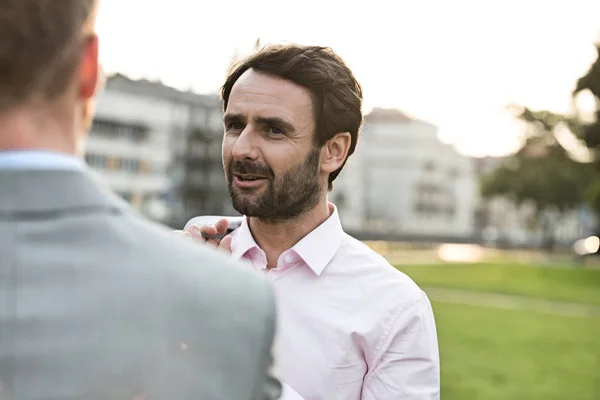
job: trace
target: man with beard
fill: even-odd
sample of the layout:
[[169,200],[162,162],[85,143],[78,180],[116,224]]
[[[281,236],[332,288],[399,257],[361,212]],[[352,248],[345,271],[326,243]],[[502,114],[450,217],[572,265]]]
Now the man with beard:
[[[242,62],[231,72],[222,89],[224,104],[224,132],[222,154],[227,183],[233,206],[243,215],[240,227],[221,241],[217,238],[210,241],[230,250],[234,258],[246,260],[272,280],[276,286],[280,323],[279,334],[282,378],[303,397],[314,400],[321,399],[440,399],[439,362],[435,322],[429,299],[413,281],[363,244],[344,233],[334,204],[328,202],[327,195],[348,157],[355,149],[362,120],[362,93],[360,85],[344,62],[329,48],[311,46],[285,45],[267,47]],[[192,220],[184,234],[201,240],[202,235],[224,234],[228,220],[221,220],[214,226],[196,226]]]
[[92,102],[98,86],[98,38],[94,30],[98,0],[0,0],[0,399],[30,400],[133,399],[236,399],[257,400],[280,398],[281,384],[270,374],[275,324],[275,297],[268,281],[254,271],[244,270],[228,256],[174,239],[167,229],[142,219],[92,175],[81,160],[84,139],[92,120]]

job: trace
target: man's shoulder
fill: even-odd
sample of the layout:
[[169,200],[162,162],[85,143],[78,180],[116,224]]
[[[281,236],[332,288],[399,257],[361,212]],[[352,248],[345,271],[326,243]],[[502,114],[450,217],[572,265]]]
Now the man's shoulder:
[[178,287],[182,287],[181,296],[194,295],[197,293],[210,293],[215,296],[214,300],[223,303],[247,302],[250,308],[271,308],[274,301],[271,285],[263,275],[234,259],[228,254],[178,236],[166,227],[135,215],[127,214],[111,223],[110,229],[113,234],[112,243],[104,245],[109,254],[104,256],[121,265],[122,271],[130,276],[139,276],[141,285],[147,279],[146,285],[151,285],[152,276],[163,276],[164,282],[172,292],[176,292]]
[[128,222],[139,235],[137,236],[138,250],[144,252],[151,252],[158,261],[170,260],[171,265],[176,264],[198,268],[206,267],[215,269],[219,274],[228,274],[232,273],[241,277],[250,279],[250,283],[263,283],[267,281],[261,275],[254,270],[235,260],[228,254],[208,246],[193,242],[186,238],[179,237],[166,227],[140,218],[130,218]]
[[404,273],[397,267],[393,265],[383,256],[363,242],[345,233],[341,247],[341,256],[348,258],[348,264],[359,270],[361,274],[364,274],[367,279],[379,280],[383,282],[402,284],[402,291],[409,291],[417,295],[422,292],[414,280]]
[[398,271],[391,265],[387,259],[365,243],[348,234],[344,233],[341,246],[342,254],[356,261],[356,264],[361,265],[367,265],[371,268],[376,268],[394,274]]

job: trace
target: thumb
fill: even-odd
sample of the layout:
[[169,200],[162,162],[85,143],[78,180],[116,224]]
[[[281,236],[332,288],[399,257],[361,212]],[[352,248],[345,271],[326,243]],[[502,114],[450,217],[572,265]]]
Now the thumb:
[[228,253],[231,253],[232,250],[231,249],[232,238],[231,234],[230,234],[222,238],[218,246],[219,251],[220,250],[222,250]]

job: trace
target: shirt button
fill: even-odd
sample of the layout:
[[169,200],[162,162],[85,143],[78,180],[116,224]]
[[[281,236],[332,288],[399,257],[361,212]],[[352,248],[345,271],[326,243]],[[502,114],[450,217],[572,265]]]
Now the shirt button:
[[285,261],[286,263],[290,263],[294,260],[293,259],[292,255],[288,254],[287,256],[286,254]]

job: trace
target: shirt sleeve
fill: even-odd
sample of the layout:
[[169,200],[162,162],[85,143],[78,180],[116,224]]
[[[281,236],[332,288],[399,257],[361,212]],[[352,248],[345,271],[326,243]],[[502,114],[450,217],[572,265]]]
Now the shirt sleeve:
[[424,292],[418,291],[416,295],[408,302],[398,309],[391,325],[382,338],[375,352],[376,358],[371,369],[365,378],[362,394],[362,400],[382,400],[387,399],[410,400],[440,400],[440,377],[439,354],[435,321],[431,304]]

